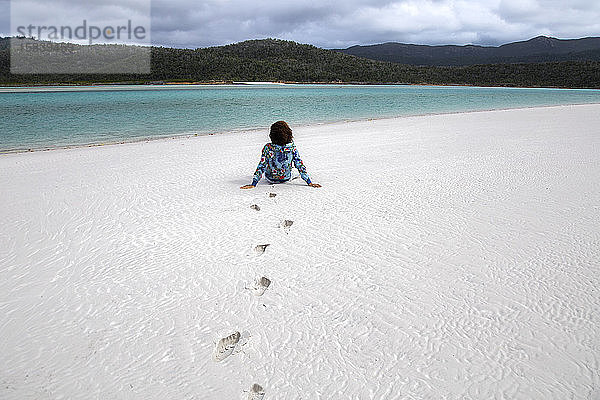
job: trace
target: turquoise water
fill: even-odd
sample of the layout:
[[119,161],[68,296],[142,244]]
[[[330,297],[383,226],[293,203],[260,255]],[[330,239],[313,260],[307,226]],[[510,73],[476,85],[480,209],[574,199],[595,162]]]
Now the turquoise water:
[[0,89],[0,148],[1,152],[133,140],[196,133],[200,134],[267,127],[274,121],[284,119],[293,125],[346,120],[427,114],[567,104],[600,103],[600,91],[594,90],[406,86],[314,85],[228,85],[221,86],[167,87],[116,87]]

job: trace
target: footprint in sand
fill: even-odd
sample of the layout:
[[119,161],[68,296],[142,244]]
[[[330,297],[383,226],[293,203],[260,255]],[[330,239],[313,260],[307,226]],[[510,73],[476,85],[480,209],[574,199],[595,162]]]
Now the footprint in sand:
[[256,211],[260,211],[260,207],[257,204],[253,204],[249,207],[252,209]]
[[262,296],[269,287],[271,284],[271,280],[265,277],[261,277],[260,279],[257,279],[253,287],[249,288],[248,289],[252,291],[253,295],[257,296],[258,297]]
[[232,354],[236,346],[240,341],[241,333],[237,331],[230,335],[219,340],[216,346],[213,358],[214,361],[218,362],[222,361],[228,357]]
[[289,233],[290,228],[293,224],[294,222],[290,220],[284,220],[280,223],[280,227],[282,227],[286,234]]
[[250,389],[248,393],[248,400],[262,400],[264,397],[265,393],[263,387],[258,384],[253,384]]
[[254,249],[255,253],[259,255],[261,255],[265,252],[267,247],[271,245],[269,244],[263,244],[261,245],[257,245]]

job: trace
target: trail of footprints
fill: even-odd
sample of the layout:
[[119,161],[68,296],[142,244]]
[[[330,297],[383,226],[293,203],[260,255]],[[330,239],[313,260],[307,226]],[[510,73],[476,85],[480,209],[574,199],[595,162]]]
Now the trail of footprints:
[[[217,343],[213,355],[214,362],[221,362],[233,354],[238,352],[241,346],[245,344],[242,340],[243,336],[238,330],[230,335],[222,338]],[[250,291],[253,295],[258,297],[262,296],[271,285],[271,280],[264,276],[257,279],[252,286],[244,288]],[[247,400],[263,400],[265,392],[262,386],[254,383],[247,392],[248,393]],[[279,225],[287,235],[293,223],[293,221],[285,219]],[[254,247],[255,254],[259,256],[264,253],[270,244],[261,244]],[[258,204],[253,204],[249,207],[256,211],[262,210]],[[275,193],[268,193],[269,198],[273,198],[278,195]]]

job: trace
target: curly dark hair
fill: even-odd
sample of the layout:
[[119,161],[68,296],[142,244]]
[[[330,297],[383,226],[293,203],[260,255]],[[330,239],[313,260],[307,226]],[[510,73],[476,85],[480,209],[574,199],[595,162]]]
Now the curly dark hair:
[[270,137],[272,144],[283,145],[293,142],[293,138],[292,131],[288,124],[284,121],[278,121],[271,125],[270,132]]

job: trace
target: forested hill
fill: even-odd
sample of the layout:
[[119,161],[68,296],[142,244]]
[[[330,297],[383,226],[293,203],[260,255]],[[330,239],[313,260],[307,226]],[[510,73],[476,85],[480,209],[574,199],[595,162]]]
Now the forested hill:
[[392,42],[366,46],[353,46],[349,48],[337,50],[343,53],[381,61],[387,61],[412,65],[459,66],[482,64],[558,62],[563,61],[600,61],[600,37],[591,37],[578,39],[564,40],[544,36],[540,36],[529,40],[505,44],[497,47],[470,45],[460,46],[452,45],[436,46],[405,44]]
[[[175,81],[195,82],[250,81],[325,82],[432,84],[484,85],[489,86],[523,86],[593,88],[600,88],[600,62],[565,62],[555,63],[479,65],[463,67],[439,67],[427,66],[421,67],[367,59],[318,48],[314,46],[274,39],[252,40],[225,46],[195,49],[179,49],[159,47],[152,48],[152,73],[148,75],[116,75],[112,74],[78,75],[38,75],[32,74],[10,75],[10,50],[7,44],[8,39],[0,39],[0,84],[104,83],[125,82],[145,83]],[[55,44],[58,46],[71,46],[70,51],[59,53],[72,54],[78,45]]]

